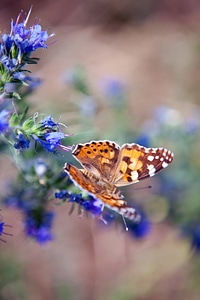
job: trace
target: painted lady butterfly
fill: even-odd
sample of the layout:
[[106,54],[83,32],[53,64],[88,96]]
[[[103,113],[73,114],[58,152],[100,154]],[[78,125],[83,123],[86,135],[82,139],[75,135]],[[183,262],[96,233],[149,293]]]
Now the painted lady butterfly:
[[66,163],[64,169],[70,177],[78,186],[102,201],[107,206],[127,218],[135,221],[139,221],[140,217],[136,210],[128,205],[123,199],[123,196],[117,187],[124,186],[138,182],[144,179],[155,175],[156,173],[165,168],[173,161],[173,153],[165,148],[146,148],[135,143],[129,144],[125,144],[121,147],[116,144],[116,143],[108,141],[93,141],[83,144],[78,144],[72,152],[73,156],[80,162],[84,169],[79,169],[72,165]]

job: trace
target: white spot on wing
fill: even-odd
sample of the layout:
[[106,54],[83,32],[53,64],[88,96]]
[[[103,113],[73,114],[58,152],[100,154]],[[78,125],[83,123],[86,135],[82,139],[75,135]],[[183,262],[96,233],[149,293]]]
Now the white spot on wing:
[[164,162],[162,164],[163,169],[164,167],[165,169],[168,165],[168,163]]
[[154,156],[150,155],[146,158],[150,161],[153,161],[154,160]]
[[156,169],[155,170],[154,165],[150,165],[147,167],[149,171],[149,175],[150,177],[155,175]]
[[131,177],[133,181],[137,180],[138,178],[138,172],[136,171],[132,171],[131,173]]

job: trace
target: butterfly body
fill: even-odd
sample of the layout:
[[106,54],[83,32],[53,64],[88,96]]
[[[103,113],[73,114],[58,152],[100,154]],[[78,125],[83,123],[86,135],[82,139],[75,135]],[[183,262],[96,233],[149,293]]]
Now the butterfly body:
[[107,206],[128,218],[136,220],[138,217],[135,209],[127,205],[118,187],[132,184],[144,179],[152,176],[167,166],[173,159],[173,153],[167,149],[161,148],[146,148],[137,144],[125,144],[121,147],[116,144],[116,143],[108,141],[91,141],[91,142],[77,145],[72,153],[82,166],[84,169],[79,169],[72,165],[66,163],[64,169],[75,183],[80,187],[102,201]]

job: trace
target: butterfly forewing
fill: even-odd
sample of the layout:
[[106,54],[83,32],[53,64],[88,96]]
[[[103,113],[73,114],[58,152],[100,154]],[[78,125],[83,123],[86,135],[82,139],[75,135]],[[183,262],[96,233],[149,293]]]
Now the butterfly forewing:
[[112,177],[114,176],[117,165],[118,157],[119,159],[120,148],[116,143],[108,141],[91,141],[90,143],[82,144],[78,144],[72,153],[77,160],[88,170],[89,170],[97,175],[105,178],[111,181],[112,181]]
[[122,146],[120,154],[120,160],[118,168],[116,173],[115,184],[117,186],[122,186],[132,184],[149,177],[151,177],[164,168],[168,166],[168,164],[172,162],[173,158],[173,153],[165,148],[146,148],[137,144],[126,144]]

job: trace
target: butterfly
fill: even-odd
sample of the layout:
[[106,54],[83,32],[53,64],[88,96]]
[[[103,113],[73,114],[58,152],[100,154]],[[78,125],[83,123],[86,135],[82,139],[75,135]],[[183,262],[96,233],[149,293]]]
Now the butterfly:
[[76,184],[82,189],[86,191],[93,196],[99,199],[108,207],[122,215],[122,216],[131,220],[138,221],[140,220],[140,216],[134,208],[128,205],[120,191],[119,188],[120,187],[136,183],[146,178],[154,176],[158,172],[167,167],[173,160],[173,154],[171,151],[164,148],[146,148],[135,143],[122,145],[121,147],[114,142],[113,142],[107,140],[103,141],[93,141],[83,144],[78,144],[75,148],[72,153],[76,160],[84,167],[80,169],[70,164],[66,163],[64,169],[72,180]]

